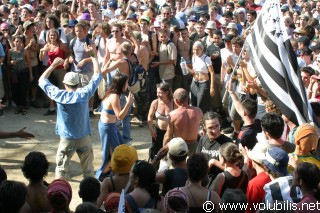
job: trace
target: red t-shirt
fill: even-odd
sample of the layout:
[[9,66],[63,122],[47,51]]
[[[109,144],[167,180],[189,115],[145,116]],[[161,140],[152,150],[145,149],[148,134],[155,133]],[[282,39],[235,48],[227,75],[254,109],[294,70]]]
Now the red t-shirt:
[[265,192],[263,188],[265,184],[266,184],[272,181],[271,180],[269,176],[264,172],[260,172],[262,173],[257,174],[257,176],[251,180],[249,181],[246,194],[247,199],[248,203],[248,207],[247,208],[246,213],[255,213],[256,211],[253,204],[255,204],[257,208],[259,207],[258,204],[262,203],[263,200],[265,195]]

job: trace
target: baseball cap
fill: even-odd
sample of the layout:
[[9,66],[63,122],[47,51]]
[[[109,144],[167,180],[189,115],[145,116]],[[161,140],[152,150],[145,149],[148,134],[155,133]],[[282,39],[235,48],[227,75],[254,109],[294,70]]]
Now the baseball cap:
[[117,3],[115,1],[111,1],[108,3],[108,7],[110,7],[114,9],[118,8],[117,7]]
[[84,20],[91,21],[91,17],[89,13],[83,13],[80,18],[80,20]]
[[266,158],[263,162],[272,172],[276,172],[281,174],[283,175],[287,175],[288,173],[287,169],[288,165],[289,157],[286,151],[278,147],[273,147],[266,152]]
[[196,16],[195,15],[191,15],[188,20],[189,21],[197,22]]
[[121,14],[122,10],[123,9],[119,8],[115,10],[115,16],[120,16]]
[[111,19],[115,18],[114,17],[114,13],[110,10],[106,9],[107,10],[104,10],[102,14],[104,15],[102,16],[107,16]]
[[268,145],[265,143],[263,143],[259,142],[261,143],[256,143],[256,144],[252,150],[248,151],[248,153],[247,154],[250,159],[260,164],[262,164],[262,161],[265,160],[265,156],[268,149]]
[[246,6],[245,3],[247,1],[243,0],[239,0],[238,3],[238,5],[242,6],[240,7],[245,7]]
[[238,29],[236,24],[232,22],[228,24],[227,29],[236,29],[237,30]]
[[162,23],[161,19],[156,19],[153,24],[154,27],[161,27],[161,23]]
[[224,17],[228,16],[226,17],[233,17],[233,13],[229,11],[227,11],[223,13],[222,16]]
[[78,22],[78,21],[74,19],[70,19],[69,22],[68,26],[70,27],[74,27]]
[[64,78],[63,83],[71,86],[75,86],[75,85],[79,84],[79,75],[77,73],[73,72],[69,72],[65,74]]
[[178,137],[171,139],[171,140],[169,144],[169,149],[168,153],[173,156],[177,157],[186,155],[189,152],[188,147],[186,143],[182,138]]
[[11,4],[15,4],[14,5],[18,6],[18,1],[16,0],[11,0],[7,3]]
[[234,37],[235,36],[231,34],[227,34],[224,39],[224,40],[228,42],[232,40]]
[[33,11],[33,7],[29,4],[24,4],[26,5],[21,6],[21,8],[25,8],[32,12]]
[[243,13],[246,14],[246,9],[241,7],[236,10],[236,11],[239,15],[239,13]]
[[305,46],[309,46],[310,44],[310,38],[306,36],[303,36],[299,37],[297,41],[300,42],[302,42]]
[[286,12],[284,11],[289,11],[289,6],[286,4],[285,4],[281,6],[281,11]]
[[299,18],[303,18],[304,19],[309,20],[310,17],[309,16],[305,14],[301,14],[299,17]]
[[32,25],[34,25],[34,23],[30,21],[26,21],[23,25],[24,30],[27,30],[28,27]]
[[141,5],[139,8],[139,10],[143,10],[144,11],[148,10],[148,7],[145,5]]
[[142,15],[144,16],[141,16],[139,21],[144,20],[148,22],[149,24],[151,20],[150,20],[149,16]]
[[138,158],[137,152],[135,148],[131,146],[125,145],[127,144],[124,144],[117,146],[112,154],[111,161],[111,167],[113,172],[120,174],[124,174],[129,173],[133,165]]
[[216,29],[216,25],[215,21],[208,21],[206,27],[206,29],[215,29],[216,31],[217,27]]
[[184,12],[177,12],[176,16],[175,14],[175,18],[176,18],[182,21],[184,24],[188,22],[186,21],[188,21]]
[[137,15],[134,13],[130,14],[127,18],[128,19],[133,19],[137,20]]
[[65,27],[63,26],[69,26],[69,20],[66,18],[65,18],[61,20],[61,26]]
[[319,49],[320,49],[320,43],[318,42],[313,46],[312,45],[311,50],[315,51]]

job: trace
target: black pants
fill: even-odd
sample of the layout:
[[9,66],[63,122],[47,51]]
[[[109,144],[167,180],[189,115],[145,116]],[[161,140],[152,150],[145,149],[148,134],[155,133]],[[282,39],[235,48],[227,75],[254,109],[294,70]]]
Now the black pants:
[[27,71],[19,71],[21,72],[14,71],[16,72],[11,72],[10,78],[11,82],[12,97],[17,106],[24,107],[26,106],[27,100],[27,94],[30,83],[29,78],[30,80],[29,72]]

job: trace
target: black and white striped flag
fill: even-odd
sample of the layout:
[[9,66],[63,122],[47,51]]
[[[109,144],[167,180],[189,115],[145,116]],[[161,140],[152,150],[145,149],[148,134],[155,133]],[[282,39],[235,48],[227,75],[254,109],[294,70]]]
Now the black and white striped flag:
[[297,125],[303,123],[312,121],[312,110],[308,101],[303,83],[302,82],[296,56],[290,43],[290,39],[287,34],[281,15],[279,1],[277,0],[268,0],[265,3],[251,30],[251,33],[246,37],[245,47],[250,56],[253,65],[257,73],[262,86],[268,94],[270,98],[281,111],[285,115],[293,122]]

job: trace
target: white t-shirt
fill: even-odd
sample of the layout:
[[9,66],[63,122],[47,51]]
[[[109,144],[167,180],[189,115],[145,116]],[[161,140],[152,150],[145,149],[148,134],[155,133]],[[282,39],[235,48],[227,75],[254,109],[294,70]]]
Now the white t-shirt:
[[209,73],[208,66],[210,66],[212,65],[212,61],[211,61],[210,57],[204,54],[201,57],[195,56],[192,57],[192,64],[195,72],[208,73]]

